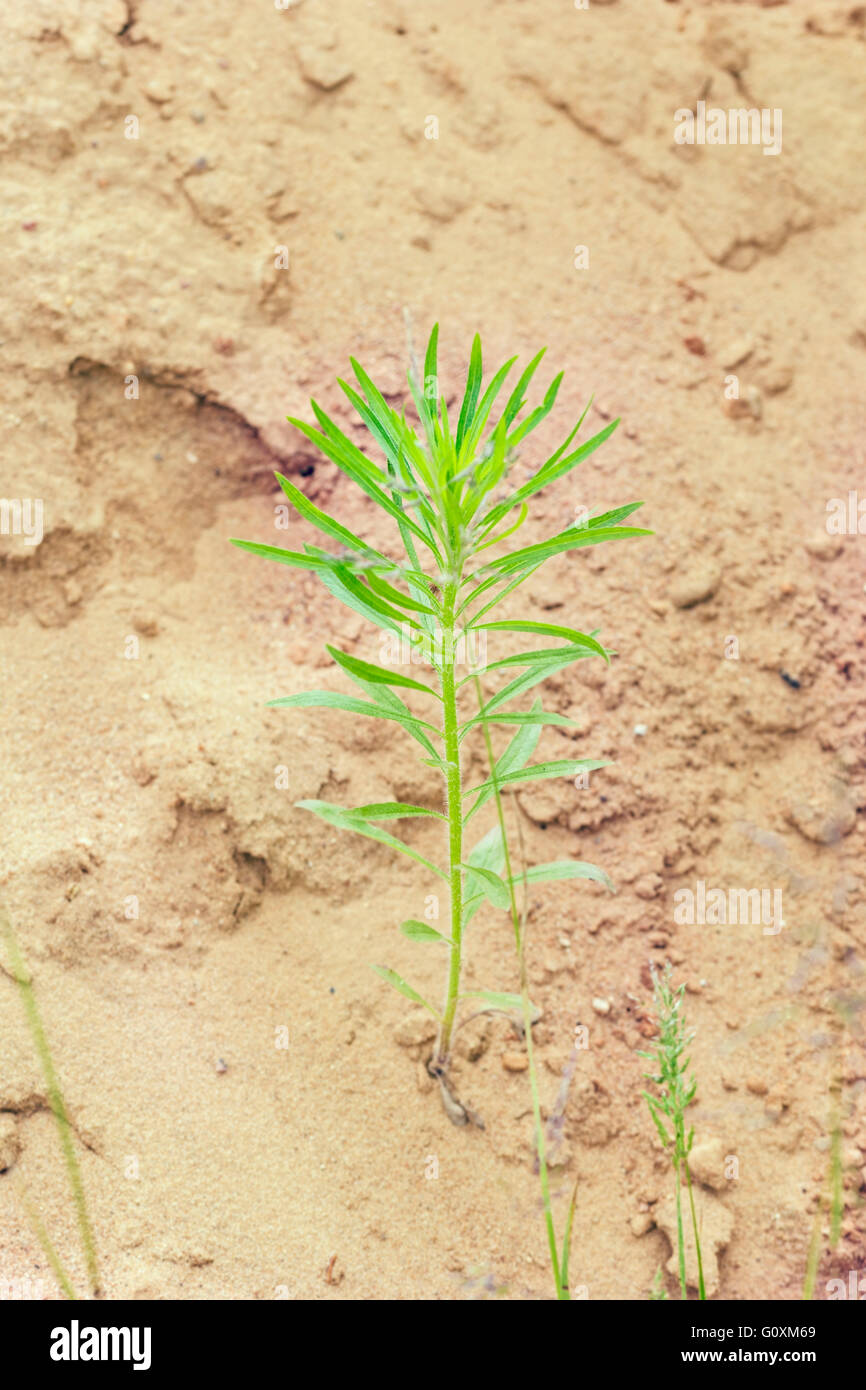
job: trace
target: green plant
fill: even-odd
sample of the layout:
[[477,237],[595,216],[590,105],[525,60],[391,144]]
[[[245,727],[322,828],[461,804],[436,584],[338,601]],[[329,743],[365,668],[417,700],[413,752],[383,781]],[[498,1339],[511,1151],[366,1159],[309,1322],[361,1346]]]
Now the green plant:
[[[6,942],[12,975],[18,987],[31,1035],[42,1069],[48,1101],[56,1122],[74,1206],[90,1289],[94,1298],[99,1296],[100,1284],[95,1241],[88,1213],[83,1181],[73,1141],[70,1121],[30,976],[10,918],[4,904],[0,901],[0,926]],[[27,1195],[20,1178],[16,1183],[16,1189],[36,1235],[64,1293],[71,1299],[78,1298],[73,1285],[57,1254],[43,1222]]]
[[653,971],[654,998],[658,1031],[653,1050],[638,1053],[656,1064],[657,1070],[644,1076],[656,1087],[657,1095],[643,1091],[652,1118],[664,1147],[669,1153],[675,1172],[679,1275],[682,1299],[686,1299],[685,1250],[682,1215],[682,1176],[686,1180],[698,1268],[699,1298],[706,1299],[699,1232],[688,1160],[694,1137],[694,1129],[685,1130],[685,1112],[695,1099],[697,1079],[687,1077],[690,1061],[684,1054],[694,1035],[687,1034],[682,1008],[685,985],[672,989],[671,968],[669,964],[661,978]]
[[845,1203],[844,1184],[842,1097],[845,1049],[849,1030],[854,1022],[857,1007],[852,1008],[852,1000],[838,997],[834,1002],[837,1014],[835,1028],[838,1036],[835,1060],[831,1072],[829,1088],[830,1099],[828,1164],[824,1191],[819,1194],[808,1250],[802,1297],[804,1301],[812,1301],[820,1262],[822,1242],[822,1221],[829,1214],[829,1247],[834,1252],[840,1240]]
[[[497,814],[497,823],[504,852],[505,880],[508,886],[510,911],[519,970],[520,996],[523,1030],[526,1045],[536,1151],[549,1253],[557,1300],[570,1302],[569,1279],[569,1266],[573,1223],[577,1200],[578,1184],[575,1180],[567,1212],[561,1250],[558,1246],[551,1199],[545,1130],[542,1117],[532,1030],[534,1015],[529,993],[526,959],[526,941],[527,899],[529,872],[526,866],[520,822],[516,822],[521,846],[523,902],[522,911],[518,910],[516,890],[517,878],[513,873],[505,820],[503,797],[489,728],[485,723],[483,731]],[[474,681],[479,709],[483,709],[484,701],[480,680],[476,674]]]
[[[485,899],[504,910],[512,909],[513,887],[502,820],[468,850],[466,828],[497,790],[541,778],[568,776],[606,766],[602,760],[570,759],[529,764],[543,725],[568,725],[562,714],[544,712],[538,700],[531,710],[515,711],[505,707],[554,672],[579,659],[612,655],[594,636],[565,626],[513,618],[491,621],[489,613],[552,556],[611,540],[651,533],[622,524],[641,503],[630,503],[568,527],[546,540],[489,555],[526,522],[530,498],[571,471],[612,434],[616,420],[578,447],[571,447],[589,406],[560,447],[516,484],[514,474],[520,448],[553,409],[562,377],[559,373],[539,405],[526,413],[526,393],[544,353],[538,352],[520,376],[494,424],[494,409],[516,358],[501,366],[483,390],[481,341],[476,335],[457,419],[453,422],[437,378],[438,325],[430,335],[421,376],[413,359],[407,378],[419,429],[389,404],[361,366],[351,360],[359,390],[342,380],[340,386],[385,459],[374,463],[313,400],[317,428],[296,418],[290,422],[394,521],[403,549],[398,559],[381,552],[320,509],[290,480],[277,473],[279,485],[300,516],[337,544],[336,553],[307,544],[301,552],[243,540],[232,542],[260,556],[313,571],[332,595],[394,639],[407,642],[411,664],[427,663],[433,683],[328,646],[329,653],[364,696],[317,690],[273,700],[276,707],[337,709],[396,722],[422,748],[422,760],[443,774],[446,811],[400,803],[376,803],[349,809],[311,799],[297,803],[335,827],[370,837],[418,861],[447,886],[450,906],[448,934],[415,919],[403,923],[402,932],[413,941],[444,946],[449,955],[444,1003],[437,1009],[391,968],[373,966],[380,976],[435,1015],[440,1029],[431,1071],[439,1078],[447,1111],[460,1124],[471,1118],[447,1087],[447,1072],[458,1010],[466,1001],[492,1009],[523,1007],[519,996],[483,991],[461,992],[465,929]],[[518,673],[473,713],[460,711],[463,691],[477,673],[460,674],[468,642],[496,633],[528,633],[558,644],[495,659],[484,666],[486,672]],[[461,754],[464,738],[495,724],[517,726],[515,735],[495,762],[495,774],[475,786],[465,786]],[[380,824],[409,817],[436,817],[447,826],[448,866],[436,865]],[[562,878],[606,879],[594,866],[568,861],[529,868],[530,883]],[[425,701],[424,717],[413,711],[406,698]]]

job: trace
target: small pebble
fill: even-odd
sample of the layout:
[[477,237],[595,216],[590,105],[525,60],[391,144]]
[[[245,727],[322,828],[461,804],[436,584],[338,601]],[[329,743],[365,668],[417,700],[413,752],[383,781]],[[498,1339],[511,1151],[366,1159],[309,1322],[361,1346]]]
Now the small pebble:
[[721,364],[724,368],[729,370],[738,366],[750,356],[754,349],[754,342],[750,337],[745,337],[734,342],[724,349],[720,357]]
[[669,596],[675,607],[679,609],[687,609],[712,598],[721,583],[721,569],[715,565],[704,568],[700,568],[680,576],[670,587]]
[[611,1005],[609,1000],[599,997],[592,999],[592,1007],[595,1012],[601,1015],[608,1015],[611,1010]]
[[824,530],[818,530],[805,541],[805,548],[809,554],[822,560],[829,560],[834,558],[841,552],[842,542],[838,535],[831,534]]
[[522,1072],[528,1070],[528,1058],[525,1053],[515,1052],[507,1052],[502,1055],[502,1062],[503,1066],[507,1071],[514,1072]]
[[648,726],[644,724],[635,724],[633,732],[636,737],[645,737],[648,731]]
[[649,1232],[652,1228],[654,1224],[654,1219],[649,1211],[633,1215],[630,1221],[630,1228],[634,1236],[639,1238]]

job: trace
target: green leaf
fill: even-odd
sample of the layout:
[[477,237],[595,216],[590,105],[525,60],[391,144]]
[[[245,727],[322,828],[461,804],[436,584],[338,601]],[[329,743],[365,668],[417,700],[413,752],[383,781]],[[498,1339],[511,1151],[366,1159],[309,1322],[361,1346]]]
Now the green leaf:
[[573,661],[587,656],[586,652],[578,652],[570,655],[571,649],[562,649],[563,654],[553,661],[534,663],[528,671],[517,677],[488,700],[485,704],[482,712],[488,716],[497,708],[528,690]]
[[354,674],[347,673],[354,682],[375,705],[389,714],[398,714],[404,722],[403,726],[413,739],[433,758],[437,757],[435,749],[422,725],[411,722],[415,717],[405,703],[390,687],[369,682]]
[[670,1135],[660,1118],[657,1112],[655,1099],[646,1091],[642,1091],[643,1096],[647,1102],[650,1113],[664,1147],[668,1148],[671,1141]]
[[340,544],[365,556],[377,558],[389,567],[392,563],[378,551],[368,545],[347,528],[317,507],[310,499],[288,479],[276,471],[275,476],[283,492],[301,516]]
[[540,350],[530,362],[518,381],[507,403],[502,417],[507,427],[513,422],[525,402],[525,393],[528,386],[547,350],[545,348]]
[[483,894],[498,908],[506,910],[510,907],[510,897],[507,885],[497,874],[490,870],[476,865],[464,864],[469,880],[475,880]]
[[[496,762],[496,774],[499,779],[506,774],[524,767],[534,752],[540,739],[541,731],[539,726],[530,724],[518,730]],[[542,712],[541,698],[537,696],[529,712],[537,714]],[[487,714],[486,709],[481,712]]]
[[[499,786],[563,776],[570,777],[581,771],[591,771],[610,765],[610,760],[555,760],[497,775]],[[493,787],[493,781],[489,780],[477,787],[469,789],[466,794],[474,794]]]
[[427,384],[431,378],[436,379],[438,375],[437,362],[437,352],[439,324],[435,323],[431,331],[425,355],[424,373],[425,379],[422,384],[422,390],[426,391]]
[[[571,661],[590,657],[594,654],[589,649],[572,647],[557,647],[540,649],[519,653],[491,662],[473,674],[482,675],[488,672],[512,666],[521,666],[546,665],[554,663],[567,664]],[[459,682],[461,686],[474,678],[470,675]],[[563,656],[567,657],[565,662],[559,661]]]
[[560,1279],[563,1290],[568,1290],[570,1256],[573,1221],[576,1209],[578,1190],[578,1179],[576,1179],[574,1185],[568,1209],[563,1237],[560,1265]]
[[[533,754],[540,738],[541,726],[528,724],[520,728],[496,762],[496,773],[499,780],[507,773],[523,768]],[[484,786],[466,817],[467,822],[494,794],[494,781],[492,777]],[[541,700],[536,699],[531,712],[536,714],[541,712]],[[483,713],[490,709],[488,704]]]
[[[488,1009],[504,1011],[523,1008],[523,1000],[520,994],[486,991],[471,991],[461,995],[461,999],[479,999],[487,1005]],[[536,1012],[534,1006],[530,1004],[531,1009]]]
[[522,712],[495,714],[488,716],[483,714],[473,717],[460,726],[461,736],[471,728],[480,724],[517,725],[546,725],[576,727],[576,722],[558,713],[539,711],[538,713],[532,712]]
[[[615,892],[614,885],[608,875],[600,868],[589,863],[579,861],[566,860],[551,862],[530,867],[525,872],[525,881],[530,884],[541,882],[575,879],[588,879],[602,884],[612,892]],[[516,887],[524,881],[524,874],[513,877],[512,881]]]
[[344,582],[338,568],[319,570],[318,576],[322,583],[338,601],[382,630],[401,634],[401,622],[372,607],[364,595],[363,587],[350,589]]
[[351,814],[370,820],[424,816],[437,818],[447,821],[447,817],[438,811],[427,808],[404,803],[392,802],[373,803],[352,809]]
[[277,546],[248,541],[236,538],[230,538],[230,543],[251,553],[289,565],[321,573],[331,571],[338,562],[338,557],[334,557],[330,560],[304,553],[294,552]]
[[466,388],[458,422],[455,444],[456,450],[459,458],[465,433],[472,423],[480,391],[482,376],[482,356],[480,336],[476,333],[472,344]]
[[650,535],[654,532],[640,528],[615,526],[596,529],[586,527],[569,529],[545,541],[514,552],[490,563],[487,568],[494,569],[499,575],[512,574],[525,567],[536,566],[552,556],[569,550],[597,544],[610,540]]
[[488,418],[493,405],[517,357],[512,357],[497,372],[487,387],[474,415],[471,430],[467,431],[464,441],[464,452],[467,458],[474,457],[477,450],[480,437]]
[[[616,419],[563,459],[559,450],[524,484],[508,497],[491,509],[485,517],[486,528],[494,525],[515,506],[560,477],[569,472],[605,442],[618,426],[620,419]],[[570,442],[585,417],[585,411],[566,443]]]
[[319,408],[315,402],[310,402],[322,427],[327,427],[328,433],[321,433],[313,427],[294,417],[288,417],[289,422],[333,462],[385,511],[396,520],[404,524],[440,559],[438,550],[429,537],[382,489],[383,475]]
[[400,931],[409,939],[417,942],[426,943],[434,942],[453,946],[451,939],[439,932],[428,924],[411,918],[401,924]]
[[357,675],[368,682],[413,689],[432,695],[439,700],[439,694],[428,686],[393,670],[354,657],[326,643],[326,649],[338,665],[351,674]]
[[419,630],[419,624],[407,613],[396,609],[363,584],[359,578],[346,565],[340,565],[335,572],[342,581],[344,588],[368,609],[389,620],[392,626],[399,630],[405,625]]
[[441,1017],[438,1011],[410,986],[399,974],[387,967],[373,965],[369,967],[381,978],[390,984],[403,995],[412,1001],[421,1005],[441,1021]]
[[598,641],[588,635],[568,627],[538,622],[521,620],[503,620],[487,623],[470,623],[467,630],[507,631],[530,633],[564,638],[574,646],[582,647],[601,656],[609,663],[608,653]]
[[[467,866],[476,869],[488,870],[498,874],[504,868],[505,854],[500,826],[496,824],[477,843],[467,858]],[[485,895],[480,890],[476,895],[466,898],[463,905],[462,922],[464,928],[479,909]]]
[[505,857],[501,828],[498,824],[491,828],[476,844],[470,853],[467,862],[468,866],[474,869],[490,870],[498,873],[504,867]]
[[435,617],[439,616],[436,610],[412,595],[405,594],[370,569],[366,574],[367,582],[372,590],[396,607],[408,609]]
[[410,726],[439,733],[434,726],[407,713],[387,709],[376,703],[367,703],[355,697],[338,692],[314,690],[283,697],[267,702],[267,707],[282,708],[332,708],[376,718],[386,718],[399,723],[411,731]]
[[546,418],[554,406],[564,374],[560,372],[554,379],[547,391],[542,405],[536,408],[508,437],[507,444],[509,449],[513,449]]
[[299,808],[309,810],[334,828],[350,831],[374,839],[395,849],[423,865],[439,877],[448,882],[448,875],[426,858],[388,832],[353,814],[351,810],[318,800],[303,800],[294,804]]

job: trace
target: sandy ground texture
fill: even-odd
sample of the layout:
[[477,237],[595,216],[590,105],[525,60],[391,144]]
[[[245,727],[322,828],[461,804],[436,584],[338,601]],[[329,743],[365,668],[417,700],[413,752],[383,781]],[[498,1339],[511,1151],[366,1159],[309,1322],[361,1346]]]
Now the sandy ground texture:
[[[440,797],[436,773],[415,763],[410,740],[336,712],[266,710],[266,700],[313,686],[347,689],[324,643],[377,660],[378,636],[306,577],[231,549],[231,534],[298,546],[313,535],[301,521],[275,532],[275,466],[380,546],[390,526],[284,422],[313,396],[354,430],[335,380],[354,353],[395,401],[404,391],[407,309],[418,341],[440,319],[442,376],[454,394],[476,329],[490,365],[548,344],[548,375],[567,369],[551,428],[525,462],[564,437],[592,392],[594,428],[621,414],[622,426],[586,466],[543,494],[526,533],[538,539],[590,511],[642,497],[654,539],[555,559],[524,588],[514,614],[602,631],[615,663],[581,663],[550,681],[546,703],[578,720],[577,730],[546,730],[541,753],[613,759],[584,792],[560,779],[518,796],[529,859],[589,858],[613,875],[616,896],[593,884],[540,884],[532,893],[528,949],[544,1107],[554,1111],[578,1022],[590,1029],[570,1085],[554,1175],[558,1220],[578,1178],[572,1281],[594,1299],[645,1299],[659,1267],[673,1297],[670,1170],[640,1098],[652,962],[673,961],[694,1030],[696,1160],[711,1289],[726,1298],[796,1299],[829,1167],[835,1096],[839,1105],[845,1205],[837,1248],[819,1211],[819,1298],[831,1276],[866,1267],[866,1066],[862,1022],[866,944],[866,722],[863,699],[865,534],[827,532],[827,503],[864,489],[866,11],[849,1],[595,0],[586,11],[560,0],[249,4],[138,0],[14,0],[4,6],[2,408],[2,498],[43,502],[41,543],[7,523],[0,538],[0,867],[6,904],[26,954],[69,1107],[109,1298],[549,1298],[522,1041],[502,1016],[466,1028],[454,1074],[486,1128],[452,1127],[423,1065],[432,1043],[424,1018],[368,969],[385,962],[438,997],[442,962],[397,933],[431,890],[424,870],[292,808],[302,796],[358,803]],[[0,992],[0,1272],[59,1293],[20,1197],[26,1191],[79,1284],[84,1276],[49,1098],[6,955]],[[697,104],[782,110],[783,149],[674,144],[674,111]],[[782,890],[785,929],[676,923],[674,893],[697,886]],[[490,909],[471,928],[466,983],[513,990],[517,971],[507,920]],[[407,829],[423,853],[441,850],[435,831]]]

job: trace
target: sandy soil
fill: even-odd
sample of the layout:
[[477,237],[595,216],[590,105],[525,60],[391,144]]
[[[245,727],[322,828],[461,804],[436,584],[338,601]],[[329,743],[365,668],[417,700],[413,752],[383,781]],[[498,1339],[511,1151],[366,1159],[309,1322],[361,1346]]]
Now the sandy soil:
[[[866,926],[866,717],[863,706],[865,537],[827,534],[827,502],[863,488],[865,10],[824,0],[774,4],[595,0],[585,13],[560,0],[259,4],[36,0],[6,6],[0,145],[4,161],[1,497],[44,501],[44,538],[0,535],[0,860],[6,901],[27,954],[74,1123],[109,1298],[536,1298],[552,1294],[532,1156],[527,1076],[502,1064],[521,1045],[504,1018],[478,1029],[456,1063],[460,1089],[485,1119],[484,1131],[452,1127],[424,1071],[425,1028],[367,967],[381,960],[438,994],[441,966],[395,931],[430,891],[425,872],[292,809],[301,796],[358,802],[437,796],[436,779],[395,736],[340,715],[265,710],[268,698],[341,680],[322,651],[327,640],[376,660],[378,638],[306,578],[231,550],[228,535],[274,540],[275,465],[374,540],[386,534],[363,500],[284,423],[313,396],[347,420],[335,382],[352,352],[397,399],[405,376],[405,307],[419,337],[441,320],[443,376],[456,388],[476,328],[490,364],[549,345],[550,372],[568,370],[548,441],[562,438],[592,392],[594,425],[621,414],[623,426],[585,468],[544,494],[532,524],[538,538],[590,510],[644,496],[655,540],[555,560],[525,588],[522,613],[597,628],[620,654],[610,671],[573,667],[552,682],[548,702],[581,722],[575,738],[548,731],[541,750],[615,759],[586,792],[551,782],[519,798],[531,858],[586,857],[608,869],[620,891],[555,883],[533,894],[529,952],[545,1108],[553,1109],[577,1021],[591,1024],[571,1085],[555,1180],[558,1210],[580,1178],[572,1279],[594,1299],[642,1299],[669,1256],[670,1171],[640,1098],[650,962],[670,959],[689,992],[710,1280],[723,1298],[798,1298],[817,1204],[826,1181],[833,1077],[841,1074],[846,1207],[837,1251],[823,1238],[818,1297],[832,1275],[866,1267],[866,1068],[861,1017]],[[0,1275],[53,1281],[12,1181],[18,1174],[77,1278],[82,1272],[53,1119],[7,960],[0,994]],[[783,110],[784,150],[674,145],[673,113],[698,102]],[[676,925],[673,894],[695,884],[783,890],[786,927]],[[507,924],[493,912],[473,923],[467,981],[514,989],[516,970]]]

